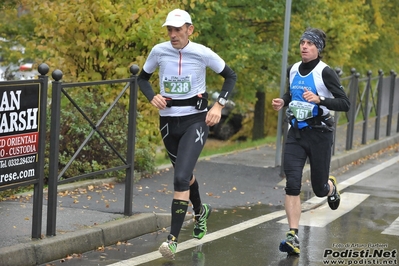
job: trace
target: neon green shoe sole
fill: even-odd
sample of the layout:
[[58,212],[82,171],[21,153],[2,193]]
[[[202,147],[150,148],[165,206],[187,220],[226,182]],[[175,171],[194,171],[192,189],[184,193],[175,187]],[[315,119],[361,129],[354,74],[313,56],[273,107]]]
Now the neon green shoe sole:
[[207,220],[209,217],[212,211],[212,207],[208,204],[202,204],[201,211],[201,213],[195,217],[195,221],[193,233],[193,237],[198,239],[202,239],[205,235],[207,231]]
[[162,255],[164,257],[170,259],[174,259],[175,254],[177,249],[177,243],[176,239],[173,235],[169,235],[166,241],[162,243],[160,247],[159,246],[159,251]]

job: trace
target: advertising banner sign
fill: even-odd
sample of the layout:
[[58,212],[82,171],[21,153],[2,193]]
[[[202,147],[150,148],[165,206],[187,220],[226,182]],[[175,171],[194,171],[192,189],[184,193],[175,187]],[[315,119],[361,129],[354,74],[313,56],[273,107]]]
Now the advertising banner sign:
[[38,170],[39,125],[40,99],[40,83],[33,83],[29,84],[7,85],[0,85],[0,186],[26,181],[37,178]]

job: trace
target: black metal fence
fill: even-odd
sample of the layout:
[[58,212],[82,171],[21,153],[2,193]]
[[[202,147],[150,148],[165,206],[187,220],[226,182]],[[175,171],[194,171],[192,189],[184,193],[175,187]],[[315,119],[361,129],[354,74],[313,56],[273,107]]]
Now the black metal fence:
[[[350,76],[341,78],[341,81],[346,91],[350,101],[351,107],[348,113],[343,113],[337,112],[335,115],[337,123],[337,134],[335,134],[336,139],[334,143],[345,141],[345,150],[351,150],[354,145],[362,145],[367,143],[372,140],[378,140],[382,137],[390,136],[395,130],[393,127],[396,123],[396,134],[399,133],[399,83],[396,78],[397,74],[393,71],[390,71],[389,76],[384,77],[384,73],[380,70],[376,76],[372,76],[371,70],[363,77],[353,68]],[[370,127],[373,127],[373,135],[370,134]],[[337,151],[334,146],[334,153]],[[356,139],[359,135],[361,139]],[[396,115],[396,121],[393,120]]]
[[[49,176],[48,181],[48,205],[47,228],[47,235],[51,236],[55,235],[56,229],[57,187],[59,184],[68,183],[85,178],[94,177],[109,172],[113,172],[121,170],[126,170],[125,187],[124,214],[128,216],[132,215],[134,171],[135,140],[136,130],[137,108],[137,95],[138,89],[136,75],[139,70],[138,66],[134,65],[130,67],[131,77],[126,79],[99,81],[75,83],[65,83],[61,82],[63,73],[59,70],[55,70],[52,74],[54,80],[52,86],[51,123],[50,146]],[[64,95],[84,118],[92,129],[75,153],[70,159],[63,169],[59,169],[60,123],[61,95]],[[115,154],[119,157],[122,164],[108,169],[96,171],[62,180],[61,178],[72,163],[87,144],[94,134],[98,134],[111,150]],[[96,86],[107,84],[126,84],[100,119],[95,123],[74,100],[68,93],[67,88]],[[125,93],[129,93],[129,108],[126,152],[118,151],[101,131],[100,127],[112,109]],[[126,158],[122,155],[126,153]]]
[[[124,215],[132,216],[134,172],[135,142],[137,113],[137,95],[138,91],[137,76],[139,69],[137,65],[132,65],[129,70],[132,74],[130,78],[124,79],[74,83],[65,83],[61,81],[63,74],[59,69],[52,72],[52,85],[50,131],[49,159],[48,170],[48,197],[47,230],[46,235],[54,237],[56,230],[57,185],[121,170],[125,172],[125,186]],[[40,75],[38,80],[8,81],[0,83],[0,91],[4,96],[4,101],[7,105],[1,113],[6,125],[5,130],[0,130],[0,179],[0,191],[13,188],[34,184],[33,207],[32,238],[41,238],[45,158],[47,123],[47,97],[49,81],[47,75],[49,68],[46,64],[41,64],[38,68]],[[66,98],[90,126],[91,130],[64,168],[60,169],[59,154],[60,137],[64,137],[60,133],[61,111],[63,107],[61,99],[62,94]],[[119,159],[121,165],[72,177],[65,179],[61,178],[90,140],[96,133]],[[118,95],[98,121],[93,121],[83,110],[68,92],[67,88],[125,84]],[[121,151],[114,147],[100,128],[102,124],[111,111],[123,96],[128,99],[128,113],[127,130],[125,150]],[[33,129],[21,128],[29,122],[36,125]],[[34,115],[27,121],[26,114],[27,110]],[[28,177],[22,176],[24,172],[34,173]],[[10,128],[17,128],[11,132]]]

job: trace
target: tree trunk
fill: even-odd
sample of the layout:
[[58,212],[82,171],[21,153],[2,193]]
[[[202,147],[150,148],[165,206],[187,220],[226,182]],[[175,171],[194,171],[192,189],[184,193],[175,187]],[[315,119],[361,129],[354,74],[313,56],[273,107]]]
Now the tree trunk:
[[264,138],[264,134],[265,112],[265,102],[266,96],[265,92],[257,91],[256,93],[257,101],[255,105],[254,115],[253,132],[252,139],[255,140],[259,139]]

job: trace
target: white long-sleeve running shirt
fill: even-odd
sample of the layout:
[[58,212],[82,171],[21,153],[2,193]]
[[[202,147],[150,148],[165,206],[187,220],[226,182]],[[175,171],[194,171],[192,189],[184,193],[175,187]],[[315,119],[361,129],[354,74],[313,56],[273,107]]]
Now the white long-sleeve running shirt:
[[[218,55],[209,48],[203,45],[189,41],[189,43],[182,49],[174,49],[169,41],[155,45],[152,49],[142,69],[148,73],[154,73],[159,66],[160,94],[165,97],[176,99],[188,99],[193,97],[206,91],[206,68],[208,67],[218,74],[222,72],[225,66],[225,61]],[[193,106],[173,106],[159,111],[161,116],[180,116],[193,114],[206,111],[208,110],[198,110]]]

